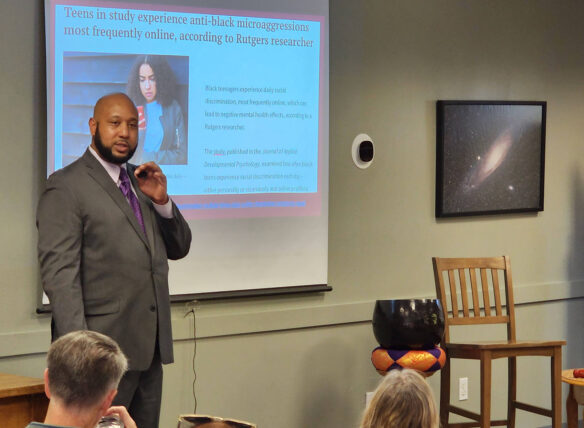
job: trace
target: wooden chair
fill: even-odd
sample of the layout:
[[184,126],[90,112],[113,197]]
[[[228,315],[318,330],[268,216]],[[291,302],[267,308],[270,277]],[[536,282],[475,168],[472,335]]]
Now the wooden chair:
[[[557,341],[516,341],[514,304],[510,262],[508,256],[488,258],[433,258],[433,264],[437,296],[442,302],[445,318],[445,331],[442,347],[446,351],[447,361],[441,372],[440,411],[441,428],[454,427],[479,427],[502,426],[515,427],[515,415],[517,409],[551,417],[553,428],[561,428],[561,348],[566,342],[561,340]],[[516,401],[516,356],[544,356],[551,357],[551,410]],[[455,358],[480,360],[480,415],[450,404],[450,361]],[[500,358],[508,358],[508,398],[507,419],[503,420],[491,421],[491,361]],[[507,340],[501,341],[473,341],[469,343],[458,343],[450,342],[450,328],[457,325],[506,324]],[[476,422],[448,423],[450,413],[455,413]],[[500,282],[504,282],[504,295],[500,289]],[[470,282],[470,291],[466,286]]]

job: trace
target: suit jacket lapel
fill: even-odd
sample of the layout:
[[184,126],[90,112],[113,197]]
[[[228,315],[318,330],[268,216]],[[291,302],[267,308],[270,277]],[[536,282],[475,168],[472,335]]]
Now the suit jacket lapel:
[[[88,173],[104,190],[111,198],[118,207],[126,216],[131,225],[147,247],[150,249],[150,244],[141,227],[132,209],[127,200],[119,188],[102,166],[87,149],[82,158],[87,168]],[[144,206],[143,201],[139,197],[143,218],[145,217],[145,212],[149,210]],[[147,234],[152,235],[152,231],[146,226]],[[132,178],[133,173],[129,176]],[[133,180],[134,187],[136,185]],[[151,225],[151,220],[148,221]]]

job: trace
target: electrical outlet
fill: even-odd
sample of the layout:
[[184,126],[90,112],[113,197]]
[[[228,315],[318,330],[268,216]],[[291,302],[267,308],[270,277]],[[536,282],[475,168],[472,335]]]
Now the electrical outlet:
[[468,378],[466,377],[461,377],[463,378],[459,378],[459,401],[467,400],[468,398]]

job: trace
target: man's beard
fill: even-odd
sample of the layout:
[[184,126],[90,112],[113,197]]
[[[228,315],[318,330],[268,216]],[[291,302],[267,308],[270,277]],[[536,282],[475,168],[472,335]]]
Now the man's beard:
[[104,146],[100,135],[99,128],[99,124],[97,124],[95,134],[93,137],[93,141],[98,152],[101,156],[103,158],[108,162],[120,165],[127,162],[131,158],[135,152],[137,146],[132,149],[131,147],[127,154],[122,156],[118,156],[114,155],[113,150],[113,146],[109,148]]

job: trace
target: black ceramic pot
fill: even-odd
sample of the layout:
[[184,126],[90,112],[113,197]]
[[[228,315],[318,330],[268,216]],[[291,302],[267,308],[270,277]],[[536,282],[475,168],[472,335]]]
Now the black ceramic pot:
[[436,299],[406,299],[402,300],[377,300],[373,315],[373,330],[376,339],[383,348],[390,349],[426,349],[431,348],[440,343],[444,332],[444,316],[440,301]]

